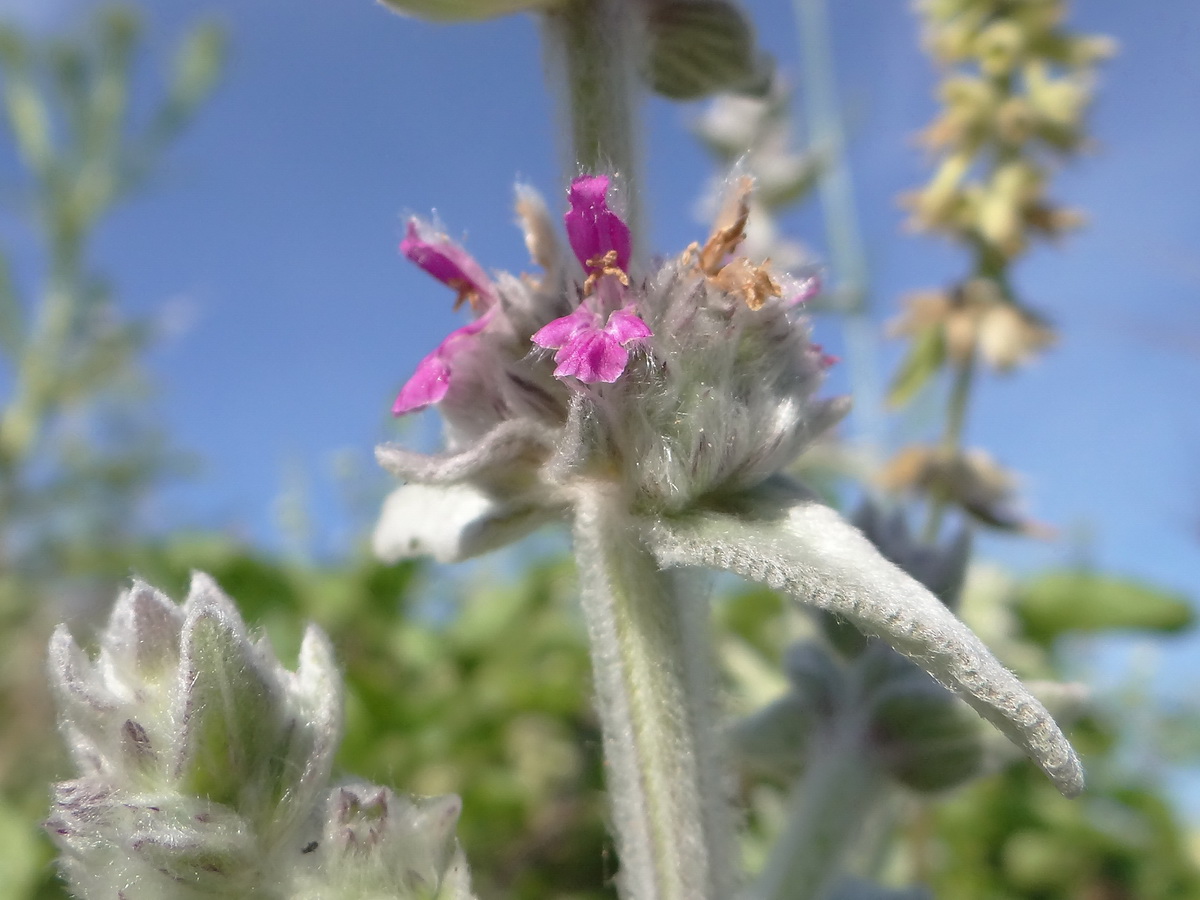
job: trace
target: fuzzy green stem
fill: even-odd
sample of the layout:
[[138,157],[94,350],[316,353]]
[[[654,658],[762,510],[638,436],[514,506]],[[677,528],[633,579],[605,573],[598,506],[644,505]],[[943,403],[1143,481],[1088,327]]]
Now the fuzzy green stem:
[[631,900],[725,900],[733,894],[732,870],[728,857],[734,843],[723,767],[712,722],[716,697],[707,596],[694,596],[680,576],[663,572],[642,542],[623,502],[611,485],[595,484],[581,488],[576,508],[574,543],[594,670],[597,707],[602,727],[608,784],[621,867],[619,881],[622,896]]
[[567,181],[582,172],[618,175],[627,207],[624,211],[635,237],[642,231],[637,226],[639,217],[637,190],[639,155],[637,137],[639,83],[638,74],[643,49],[643,7],[634,0],[566,0],[545,13],[543,33],[547,80],[551,89],[559,94],[560,114],[570,139],[565,171]]
[[884,775],[864,751],[863,736],[859,727],[844,727],[819,746],[791,794],[786,822],[762,873],[747,894],[745,900],[815,900],[823,895],[834,878],[840,874],[846,851],[856,837],[884,787]]

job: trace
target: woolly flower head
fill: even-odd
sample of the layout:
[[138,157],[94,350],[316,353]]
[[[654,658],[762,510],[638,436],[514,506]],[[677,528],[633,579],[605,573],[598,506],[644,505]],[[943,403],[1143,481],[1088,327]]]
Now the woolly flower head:
[[[830,359],[812,342],[800,306],[814,290],[815,279],[798,282],[736,254],[746,229],[750,179],[736,179],[711,237],[675,257],[644,264],[633,251],[634,242],[608,176],[592,175],[574,179],[564,222],[571,255],[564,253],[543,200],[530,190],[519,190],[517,207],[532,257],[544,269],[541,277],[488,276],[461,248],[420,221],[411,222],[401,251],[469,303],[474,319],[447,337],[420,365],[398,396],[394,412],[401,415],[436,403],[446,423],[451,455],[478,463],[451,472],[397,448],[381,448],[382,462],[413,481],[470,481],[494,497],[538,494],[542,506],[564,506],[573,477],[602,478],[621,485],[633,509],[678,511],[701,497],[752,487],[785,467],[813,438],[843,415],[845,402],[812,399]],[[503,472],[489,464],[504,456]]]
[[782,473],[807,444],[845,412],[844,401],[813,399],[829,360],[811,340],[800,306],[816,285],[793,281],[739,254],[748,214],[749,179],[735,179],[710,238],[674,257],[648,264],[640,259],[608,177],[593,174],[573,181],[565,223],[571,254],[564,253],[543,201],[530,191],[520,192],[518,210],[533,259],[545,270],[540,278],[488,275],[460,247],[420,222],[411,224],[401,250],[418,265],[454,289],[474,315],[423,360],[396,400],[397,415],[436,404],[447,426],[448,452],[427,456],[389,444],[376,451],[382,465],[409,481],[389,495],[375,533],[375,551],[387,562],[422,554],[453,562],[495,549],[552,520],[571,520],[583,578],[606,579],[602,549],[649,555],[660,569],[684,566],[723,570],[767,584],[880,638],[963,698],[1038,761],[1065,794],[1078,794],[1084,780],[1078,758],[1048,713],[935,595],[882,556],[867,538]]
[[182,606],[145,584],[136,583],[118,599],[94,659],[82,650],[63,625],[56,630],[49,647],[50,677],[58,701],[60,726],[78,775],[55,786],[47,829],[61,852],[60,864],[76,897],[142,899],[258,896],[264,900],[354,900],[386,896],[404,900],[471,900],[467,870],[453,834],[461,804],[457,796],[411,800],[371,785],[330,786],[330,771],[341,733],[342,686],[327,638],[313,625],[305,633],[296,673],[284,668],[265,639],[254,640],[234,605],[209,577],[197,574]]

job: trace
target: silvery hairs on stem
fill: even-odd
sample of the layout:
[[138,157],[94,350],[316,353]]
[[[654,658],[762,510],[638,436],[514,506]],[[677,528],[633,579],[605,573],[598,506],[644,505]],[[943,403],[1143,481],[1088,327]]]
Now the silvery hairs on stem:
[[811,340],[802,302],[815,291],[815,279],[798,281],[737,253],[745,235],[751,180],[734,176],[711,236],[677,256],[652,261],[635,258],[617,187],[606,175],[584,175],[571,183],[565,220],[568,255],[540,196],[519,187],[516,209],[540,277],[489,274],[453,241],[418,219],[411,220],[401,251],[456,293],[472,317],[426,357],[400,392],[393,411],[399,415],[436,404],[445,424],[447,450],[432,456],[385,444],[376,451],[381,465],[408,481],[388,498],[375,534],[375,551],[387,561],[426,553],[444,561],[462,560],[511,542],[550,520],[586,525],[577,512],[600,492],[622,511],[624,529],[662,565],[723,569],[771,586],[881,638],[960,696],[1027,752],[1067,796],[1081,792],[1084,777],[1077,756],[1045,708],[931,592],[882,556],[860,532],[781,473],[804,448],[845,414],[847,402],[813,398],[830,361]]
[[366,900],[384,896],[401,900],[473,900],[465,861],[453,834],[462,803],[455,795],[415,800],[363,783],[331,784],[330,773],[341,730],[342,687],[328,640],[314,625],[307,628],[295,673],[285,670],[264,639],[252,640],[235,606],[206,575],[196,575],[182,607],[147,585],[136,583],[119,597],[94,660],[81,650],[63,625],[50,642],[50,675],[58,703],[60,727],[79,776],[56,785],[47,830],[61,851],[60,865],[76,897],[109,900],[156,900],[210,897],[258,897],[276,900]]

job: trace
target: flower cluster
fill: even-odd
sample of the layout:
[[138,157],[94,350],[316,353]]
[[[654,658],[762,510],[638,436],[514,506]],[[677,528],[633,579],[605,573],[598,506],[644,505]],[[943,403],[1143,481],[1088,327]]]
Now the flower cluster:
[[[542,199],[529,190],[519,191],[518,208],[533,258],[544,270],[539,279],[501,274],[491,279],[457,244],[414,221],[401,248],[405,255],[467,300],[475,317],[429,353],[400,392],[393,411],[401,415],[436,403],[446,423],[450,454],[439,458],[418,457],[394,446],[380,449],[383,464],[417,482],[469,482],[489,497],[488,514],[509,522],[524,509],[560,510],[570,503],[568,482],[574,477],[604,478],[621,485],[632,507],[678,510],[701,497],[750,487],[777,472],[844,413],[846,402],[812,399],[828,363],[798,310],[814,286],[784,278],[736,253],[746,226],[750,180],[737,180],[711,237],[672,259],[648,265],[636,258],[629,227],[609,202],[614,187],[606,175],[578,177],[570,187],[565,229],[572,256],[566,258]],[[430,548],[409,545],[405,530],[411,509],[405,506],[386,518],[377,543],[386,557]],[[402,489],[413,502],[429,502],[429,493]]]
[[[375,534],[375,551],[387,561],[423,554],[452,562],[492,550],[551,520],[571,522],[585,599],[606,591],[632,604],[669,605],[655,586],[666,569],[679,566],[725,570],[767,584],[883,640],[960,696],[1037,760],[1065,793],[1078,793],[1083,783],[1078,759],[1047,712],[933,593],[886,559],[868,539],[783,474],[793,458],[847,409],[845,401],[813,399],[829,360],[810,338],[800,307],[815,285],[791,280],[738,253],[749,213],[750,179],[735,179],[710,238],[674,257],[648,265],[639,258],[633,236],[617,210],[610,178],[594,174],[573,181],[565,223],[571,256],[565,254],[543,202],[529,190],[519,193],[518,208],[532,256],[543,269],[542,277],[487,276],[462,249],[418,221],[410,227],[403,252],[469,302],[474,317],[423,360],[396,400],[398,414],[436,404],[446,424],[448,451],[428,456],[389,444],[376,451],[382,465],[409,481],[388,497]],[[625,684],[606,670],[627,657],[607,646],[595,652],[598,684]],[[618,633],[602,621],[595,634]],[[617,715],[617,733],[633,727]]]
[[252,641],[232,601],[206,576],[196,575],[187,602],[180,607],[146,584],[137,583],[118,599],[94,661],[79,648],[63,625],[56,631],[50,645],[50,676],[58,699],[60,726],[80,775],[55,786],[52,815],[45,825],[62,852],[61,864],[77,896],[85,898],[238,897],[344,900],[373,897],[471,899],[466,867],[453,834],[461,803],[456,796],[409,802],[382,788],[357,785],[330,788],[331,765],[340,739],[342,688],[328,639],[312,625],[305,634],[297,673],[286,671],[264,640]]

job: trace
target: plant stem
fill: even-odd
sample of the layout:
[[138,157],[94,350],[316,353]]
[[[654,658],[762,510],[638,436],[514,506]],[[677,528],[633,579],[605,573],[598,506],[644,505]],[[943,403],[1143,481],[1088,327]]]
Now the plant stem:
[[825,159],[818,185],[829,244],[830,262],[837,278],[838,311],[843,324],[848,367],[855,400],[853,414],[861,430],[868,459],[871,463],[884,446],[882,403],[875,333],[868,301],[868,270],[855,210],[853,179],[845,155],[845,139],[838,104],[826,0],[794,0],[793,5],[805,64],[804,101],[810,142]]
[[637,189],[639,161],[637,117],[639,91],[638,71],[642,52],[642,6],[633,0],[565,0],[544,14],[543,40],[548,85],[559,94],[560,115],[570,138],[565,174],[568,181],[582,172],[618,175],[626,208],[623,212],[635,238],[645,230],[640,228]]
[[[949,457],[960,451],[976,368],[977,350],[973,350],[965,360],[954,365],[945,426],[940,443],[940,450]],[[923,539],[928,542],[936,541],[947,505],[946,497],[935,495],[930,499],[929,514],[923,533]]]
[[884,780],[882,773],[864,751],[864,736],[857,716],[851,715],[824,743],[820,742],[801,779],[794,787],[789,801],[788,818],[763,871],[746,896],[746,900],[813,900],[823,895],[833,878],[840,874],[845,851],[881,794]]
[[79,277],[79,255],[77,247],[73,245],[53,247],[53,259],[47,288],[38,310],[37,320],[20,358],[16,385],[11,399],[0,418],[0,451],[5,459],[17,464],[22,463],[37,438],[45,406],[51,402],[54,381],[60,371],[63,352],[76,317]]
[[680,576],[661,571],[641,539],[615,487],[597,483],[581,487],[576,509],[574,544],[594,671],[597,709],[601,720],[609,791],[621,868],[619,882],[622,896],[631,900],[727,900],[733,893],[732,869],[728,856],[733,847],[732,822],[715,730],[711,725],[715,694],[707,596],[694,596]]

